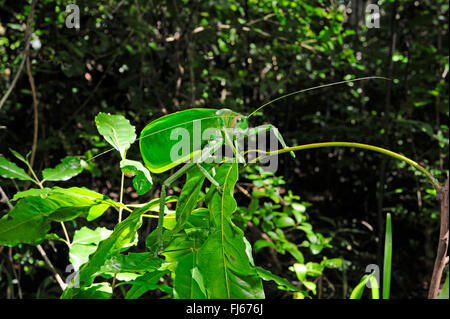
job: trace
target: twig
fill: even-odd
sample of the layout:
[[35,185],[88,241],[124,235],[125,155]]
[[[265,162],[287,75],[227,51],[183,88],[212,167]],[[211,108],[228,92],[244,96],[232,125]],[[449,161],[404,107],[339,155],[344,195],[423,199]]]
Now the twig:
[[17,281],[18,295],[19,299],[23,299],[22,289],[21,288],[20,284],[19,277],[15,269],[15,266],[12,254],[12,247],[9,247],[8,257],[11,264],[11,268],[14,276]]
[[438,198],[441,202],[441,212],[440,231],[439,240],[436,258],[430,285],[428,296],[429,299],[436,299],[439,291],[441,280],[445,265],[448,259],[447,255],[449,242],[449,179],[447,178],[446,184],[440,192],[438,192]]
[[36,153],[38,136],[38,127],[39,123],[38,114],[38,103],[35,85],[33,76],[31,70],[31,65],[29,56],[28,55],[26,59],[27,71],[28,77],[31,88],[33,100],[34,123],[33,139],[32,150],[30,160],[30,166],[33,167],[34,162]]
[[36,246],[41,255],[53,273],[56,280],[60,286],[63,291],[66,289],[67,285],[62,279],[47,256],[44,250],[40,244],[39,244]]
[[27,18],[27,20],[25,32],[25,44],[23,53],[23,57],[21,61],[18,69],[12,81],[10,86],[5,94],[0,101],[0,110],[13,90],[23,69],[24,65],[29,53],[29,49],[31,34],[31,28],[33,17],[34,9],[37,2],[37,0],[33,0],[31,4],[31,6],[29,14]]

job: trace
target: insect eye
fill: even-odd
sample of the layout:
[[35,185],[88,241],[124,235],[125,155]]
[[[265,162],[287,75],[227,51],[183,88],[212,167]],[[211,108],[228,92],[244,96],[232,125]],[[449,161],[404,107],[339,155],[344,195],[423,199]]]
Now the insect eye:
[[240,118],[236,118],[236,122],[238,123],[242,120]]

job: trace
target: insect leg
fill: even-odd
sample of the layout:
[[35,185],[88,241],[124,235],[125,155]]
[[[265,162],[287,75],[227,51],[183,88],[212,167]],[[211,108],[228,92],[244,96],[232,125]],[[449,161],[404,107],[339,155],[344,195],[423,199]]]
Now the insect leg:
[[224,193],[223,192],[221,187],[219,184],[208,172],[200,163],[197,163],[197,165],[200,170],[204,175],[217,189],[220,194]]
[[160,198],[160,207],[157,232],[158,249],[156,253],[158,256],[163,247],[163,242],[162,238],[163,228],[163,223],[165,207],[166,189],[170,184],[176,180],[196,164],[194,163],[187,163],[162,183]]
[[218,182],[217,182],[201,164],[203,162],[207,162],[207,159],[211,157],[218,149],[222,147],[223,142],[223,138],[218,138],[209,142],[204,148],[202,152],[202,154],[196,161],[197,166],[200,170],[211,183],[216,187],[220,194],[222,194],[222,189]]
[[[287,148],[288,147],[278,129],[274,126],[270,124],[266,124],[268,125],[263,125],[255,127],[250,130],[246,133],[242,134],[240,138],[256,135],[260,133],[268,131],[272,131],[277,139],[283,147],[283,148]],[[295,154],[291,151],[290,153],[293,158],[295,158]]]
[[243,157],[239,152],[238,147],[238,138],[232,139],[228,134],[226,129],[223,129],[223,133],[225,137],[225,142],[230,146],[232,150],[234,155],[236,156],[238,163],[245,163],[245,159]]

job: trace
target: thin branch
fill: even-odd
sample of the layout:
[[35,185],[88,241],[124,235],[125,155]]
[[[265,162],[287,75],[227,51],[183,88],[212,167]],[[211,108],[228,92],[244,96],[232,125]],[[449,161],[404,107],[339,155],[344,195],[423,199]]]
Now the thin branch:
[[27,18],[27,20],[25,32],[25,43],[22,60],[21,61],[18,69],[12,81],[10,86],[5,94],[0,101],[0,110],[6,101],[13,90],[23,69],[24,65],[29,53],[29,49],[31,34],[31,29],[33,17],[34,9],[37,2],[37,0],[33,0],[31,4],[31,6],[29,14]]
[[31,65],[29,56],[28,55],[26,59],[27,71],[28,77],[32,93],[33,101],[34,122],[33,141],[30,160],[30,166],[33,167],[36,153],[38,136],[38,127],[39,123],[38,114],[38,103],[35,84],[33,76],[31,70]]
[[66,289],[67,285],[62,279],[49,259],[46,254],[44,250],[40,244],[39,244],[36,246],[39,252],[53,273],[56,280],[60,286],[63,291]]
[[440,192],[438,192],[438,198],[441,202],[441,214],[440,231],[439,240],[436,258],[430,285],[428,296],[429,299],[435,299],[437,298],[442,276],[446,263],[448,260],[447,252],[448,254],[449,236],[449,179],[447,178],[446,184]]

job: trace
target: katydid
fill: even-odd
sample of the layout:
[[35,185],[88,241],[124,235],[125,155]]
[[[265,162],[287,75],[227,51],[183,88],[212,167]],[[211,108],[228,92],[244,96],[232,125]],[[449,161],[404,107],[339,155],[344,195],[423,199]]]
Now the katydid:
[[[216,151],[224,145],[230,146],[238,160],[244,161],[238,150],[236,142],[246,137],[257,135],[263,132],[272,131],[282,146],[288,148],[277,128],[271,124],[259,126],[249,130],[248,120],[255,112],[268,105],[283,98],[308,91],[329,86],[369,79],[387,79],[382,77],[367,77],[350,80],[342,81],[301,90],[286,94],[264,104],[247,116],[238,113],[227,109],[221,109],[195,108],[169,114],[153,121],[146,126],[142,131],[139,138],[141,155],[147,168],[153,173],[162,173],[183,163],[188,162],[162,183],[160,198],[160,208],[157,232],[158,254],[162,249],[163,243],[162,238],[166,191],[168,186],[196,165],[209,181],[221,192],[221,187],[201,164],[210,159]],[[178,143],[172,134],[176,130],[187,133],[189,140],[186,151],[180,156],[173,156],[172,151]],[[207,130],[211,130],[207,139],[202,139]],[[236,133],[230,136],[229,129],[234,129]],[[294,153],[290,152],[294,158]]]

